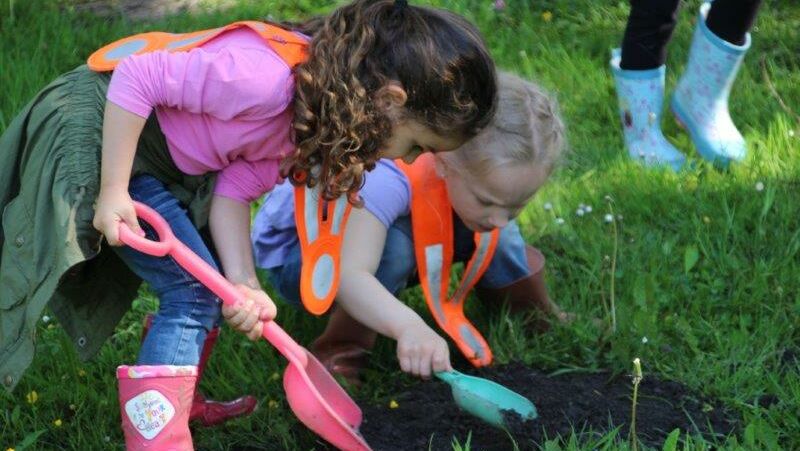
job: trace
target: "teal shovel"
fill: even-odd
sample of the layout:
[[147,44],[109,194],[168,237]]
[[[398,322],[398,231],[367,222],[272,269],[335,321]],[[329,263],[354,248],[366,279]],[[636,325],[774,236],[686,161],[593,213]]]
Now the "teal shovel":
[[436,377],[450,385],[456,404],[463,410],[498,428],[503,428],[505,424],[505,419],[508,414],[513,412],[519,415],[522,421],[537,419],[538,414],[533,403],[523,396],[501,385],[486,379],[470,376],[454,370],[449,372],[441,372],[435,373]]

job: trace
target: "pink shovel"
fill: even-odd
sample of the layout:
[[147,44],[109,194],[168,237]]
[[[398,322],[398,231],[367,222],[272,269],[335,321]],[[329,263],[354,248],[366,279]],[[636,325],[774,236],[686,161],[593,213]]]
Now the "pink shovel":
[[[299,420],[317,434],[341,450],[350,451],[371,451],[358,431],[362,418],[361,410],[316,358],[304,348],[299,345],[273,320],[264,324],[262,336],[272,344],[289,362],[284,374],[283,383],[289,405]],[[119,235],[122,242],[139,251],[154,256],[170,256],[227,304],[244,301],[242,294],[227,280],[175,237],[168,224],[156,211],[141,203],[134,202],[137,215],[153,227],[161,241],[154,241],[138,236],[124,223],[120,224]]]

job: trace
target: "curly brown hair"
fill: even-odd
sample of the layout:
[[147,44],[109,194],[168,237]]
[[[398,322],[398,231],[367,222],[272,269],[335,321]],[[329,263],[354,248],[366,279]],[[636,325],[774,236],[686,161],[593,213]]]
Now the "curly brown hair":
[[294,106],[294,124],[296,151],[283,162],[283,172],[294,184],[321,185],[323,198],[332,200],[346,193],[351,201],[357,203],[357,192],[362,184],[364,171],[373,169],[381,147],[392,134],[392,119],[373,101],[376,92],[390,82],[398,82],[407,93],[403,118],[418,121],[438,134],[466,139],[473,136],[491,120],[496,102],[496,80],[494,64],[477,29],[465,19],[448,11],[386,0],[356,0],[324,17],[312,19],[293,28],[311,36],[308,61],[297,67]]

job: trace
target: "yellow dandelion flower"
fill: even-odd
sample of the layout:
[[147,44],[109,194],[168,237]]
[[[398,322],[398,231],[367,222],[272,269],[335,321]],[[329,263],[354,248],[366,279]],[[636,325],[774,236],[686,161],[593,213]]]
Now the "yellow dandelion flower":
[[60,418],[55,420],[54,421],[53,423],[55,427],[61,427],[62,425],[62,421]]
[[393,399],[392,399],[389,404],[389,408],[391,409],[395,409],[399,407],[399,404]]
[[26,395],[27,402],[30,404],[35,404],[38,400],[38,393],[34,390],[33,390]]
[[708,224],[712,221],[711,220],[708,216],[704,216],[703,218],[703,222],[706,224]]
[[271,380],[274,381],[278,381],[276,380],[280,379],[280,374],[278,372],[274,372],[270,377]]
[[15,449],[13,448],[7,448],[7,450],[5,451],[15,451]]
[[274,400],[269,400],[268,403],[268,407],[271,409],[277,408],[278,406],[278,402]]
[[86,375],[86,374],[85,370],[81,368],[81,369],[78,370],[78,376],[81,377],[85,377]]
[[546,11],[541,14],[542,19],[546,22],[551,22],[553,17],[553,16],[552,12],[548,11]]
[[50,330],[54,329],[55,327],[55,325],[51,323],[47,325],[47,329]]

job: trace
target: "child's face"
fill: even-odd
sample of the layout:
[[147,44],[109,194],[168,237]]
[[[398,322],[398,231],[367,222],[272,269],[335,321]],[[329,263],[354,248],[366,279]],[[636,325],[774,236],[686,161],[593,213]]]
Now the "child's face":
[[425,152],[432,152],[436,153],[453,150],[463,144],[464,140],[456,138],[440,136],[427,127],[413,120],[405,120],[394,125],[391,137],[387,140],[379,154],[379,158],[401,159],[406,163],[410,164],[420,155]]
[[448,165],[446,161],[437,158],[437,165],[440,169],[439,173],[445,178],[451,203],[455,211],[469,229],[478,232],[484,232],[503,227],[516,217],[547,178],[546,172],[541,168],[531,165],[497,167],[490,170],[480,179],[471,175],[467,170]]

